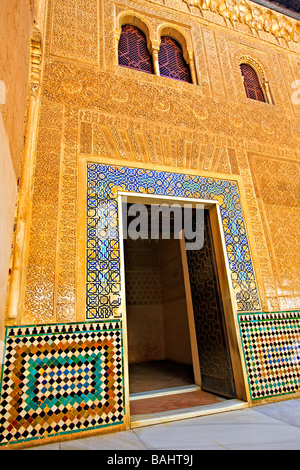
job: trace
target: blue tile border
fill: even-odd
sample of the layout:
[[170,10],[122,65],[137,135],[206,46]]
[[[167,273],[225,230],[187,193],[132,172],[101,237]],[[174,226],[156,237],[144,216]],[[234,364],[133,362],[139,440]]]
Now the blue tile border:
[[87,320],[96,319],[116,318],[121,316],[121,303],[120,244],[118,228],[118,208],[117,199],[118,191],[125,191],[146,194],[212,200],[218,200],[220,208],[232,285],[238,312],[255,311],[261,311],[258,291],[239,194],[237,182],[230,180],[207,178],[201,176],[108,165],[96,163],[87,163],[87,238],[86,253],[87,257],[86,284],[86,316]]

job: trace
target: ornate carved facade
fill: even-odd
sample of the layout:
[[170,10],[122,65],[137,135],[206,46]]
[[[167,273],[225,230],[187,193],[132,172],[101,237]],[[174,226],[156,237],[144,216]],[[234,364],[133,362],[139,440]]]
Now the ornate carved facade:
[[[126,334],[119,231],[118,198],[121,191],[215,201],[220,208],[234,325],[243,373],[245,402],[256,404],[255,400],[285,398],[300,392],[299,362],[294,360],[300,339],[299,319],[300,307],[299,175],[300,139],[300,22],[247,0],[49,0],[39,3],[40,13],[30,43],[31,67],[26,136],[6,321],[6,341],[2,383],[2,446],[25,445],[34,438],[63,439],[77,434],[130,426],[125,370],[121,362]],[[154,65],[153,74],[118,66],[118,45],[121,29],[127,23],[143,30]],[[182,47],[185,60],[191,69],[192,84],[159,75],[158,52],[163,35],[173,37]],[[247,99],[240,69],[242,63],[249,64],[256,71],[266,102]],[[271,348],[276,336],[263,337],[268,324],[280,336],[278,353]],[[63,371],[68,388],[67,394],[59,393],[59,371]],[[94,347],[102,356],[95,362],[83,355]],[[43,376],[49,379],[52,372],[57,388],[53,393],[49,384],[42,387]],[[290,340],[292,345],[281,367],[275,365]],[[30,369],[25,382],[20,358],[24,353]],[[262,353],[252,330],[251,324],[257,324],[259,340],[265,345]],[[71,367],[79,373],[74,390],[70,371]],[[101,212],[103,201],[109,201],[109,212]],[[42,423],[35,418],[43,411],[46,418]],[[272,355],[272,367],[268,368],[265,357]],[[86,380],[79,370],[86,363]],[[18,393],[11,387],[10,382],[17,383]],[[102,228],[99,224],[102,215],[106,221]],[[86,381],[85,392],[77,393]],[[110,371],[104,378],[103,367]],[[7,405],[6,396],[14,396]],[[21,412],[22,420],[15,419]]]

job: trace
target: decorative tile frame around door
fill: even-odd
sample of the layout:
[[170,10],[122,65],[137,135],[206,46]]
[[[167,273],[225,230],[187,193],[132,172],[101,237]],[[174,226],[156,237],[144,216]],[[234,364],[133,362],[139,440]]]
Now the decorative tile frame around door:
[[218,200],[225,240],[229,268],[236,307],[238,313],[260,311],[261,307],[250,250],[237,182],[232,180],[208,178],[200,176],[145,169],[106,165],[98,163],[87,163],[87,205],[86,278],[86,320],[116,318],[121,317],[121,274],[120,245],[118,223],[118,192],[123,191],[161,196],[213,200]]

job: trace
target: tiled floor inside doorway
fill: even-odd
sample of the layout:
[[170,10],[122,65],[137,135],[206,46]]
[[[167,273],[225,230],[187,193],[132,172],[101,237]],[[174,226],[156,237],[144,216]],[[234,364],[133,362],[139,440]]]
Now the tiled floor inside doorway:
[[130,390],[130,394],[133,394],[150,391],[190,385],[194,384],[194,378],[192,366],[166,360],[164,361],[157,361],[142,363],[130,364],[129,368]]
[[147,363],[135,364],[130,365],[129,371],[130,381],[130,412],[131,416],[164,412],[219,403],[226,399],[201,390],[194,383],[193,367],[169,361],[156,361]]

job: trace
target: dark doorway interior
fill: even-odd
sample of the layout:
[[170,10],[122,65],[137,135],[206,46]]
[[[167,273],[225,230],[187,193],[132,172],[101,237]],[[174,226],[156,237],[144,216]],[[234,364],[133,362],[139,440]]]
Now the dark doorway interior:
[[[125,275],[127,314],[129,377],[130,394],[187,386],[195,383],[187,309],[186,295],[180,241],[171,234],[170,239],[162,239],[161,232],[159,239],[124,239]],[[193,306],[202,384],[202,389],[214,394],[230,398],[235,397],[235,392],[221,296],[208,211],[205,211],[205,243],[201,250],[186,251],[187,260]]]
[[125,243],[125,263],[128,345],[130,388],[130,393],[169,388],[185,385],[194,384],[193,369],[182,266],[181,261],[179,240],[133,240],[127,239]]

